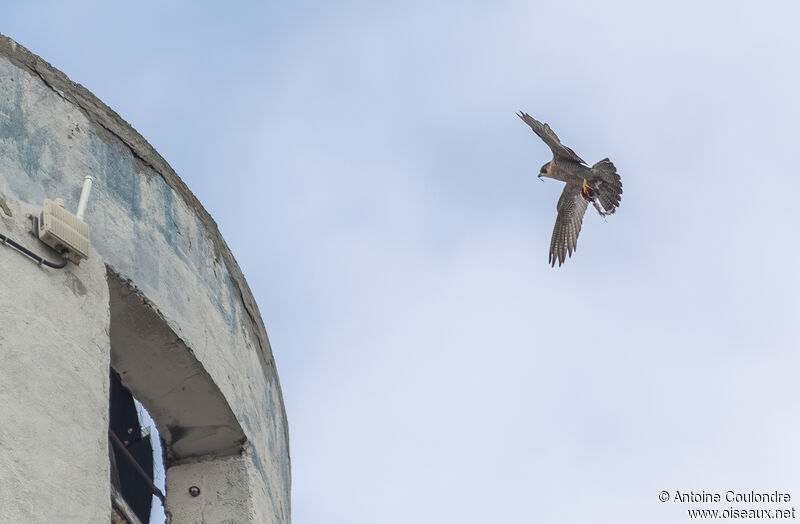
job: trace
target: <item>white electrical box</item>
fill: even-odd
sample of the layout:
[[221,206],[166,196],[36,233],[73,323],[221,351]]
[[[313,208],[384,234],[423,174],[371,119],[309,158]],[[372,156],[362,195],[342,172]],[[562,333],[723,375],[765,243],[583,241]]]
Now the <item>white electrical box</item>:
[[89,229],[86,223],[52,200],[45,199],[38,221],[37,233],[40,240],[60,253],[75,264],[79,264],[80,260],[88,257],[90,244],[89,239]]

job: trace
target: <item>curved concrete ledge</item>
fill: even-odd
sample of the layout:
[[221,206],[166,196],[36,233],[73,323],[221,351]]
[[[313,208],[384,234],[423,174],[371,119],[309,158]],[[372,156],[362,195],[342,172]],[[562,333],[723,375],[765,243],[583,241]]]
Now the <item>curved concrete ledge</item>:
[[[24,216],[7,217],[3,210],[34,210],[46,198],[64,198],[68,210],[75,210],[84,174],[97,177],[85,218],[90,227],[92,253],[109,271],[107,291],[99,294],[85,293],[76,300],[110,300],[110,327],[111,365],[136,370],[122,380],[151,409],[168,446],[169,458],[182,472],[167,481],[170,487],[202,470],[207,479],[214,460],[223,460],[229,475],[241,474],[251,498],[237,520],[256,522],[288,522],[290,518],[290,468],[288,426],[278,377],[264,324],[252,294],[241,271],[212,218],[168,164],[130,125],[83,87],[70,81],[64,74],[7,37],[0,35],[0,214],[10,229],[21,228]],[[98,265],[94,262],[66,268],[67,282],[96,282]],[[190,499],[183,514],[205,520],[202,504]],[[30,277],[57,284],[49,272]],[[140,371],[152,362],[149,374]],[[196,471],[190,461],[199,457]],[[175,406],[191,406],[184,413]],[[204,403],[191,403],[199,395]],[[176,359],[162,359],[167,353]]]
[[157,422],[160,434],[166,446],[166,457],[168,465],[191,457],[222,456],[242,453],[246,437],[229,405],[208,373],[143,296],[109,270],[111,364],[135,398],[142,402]]

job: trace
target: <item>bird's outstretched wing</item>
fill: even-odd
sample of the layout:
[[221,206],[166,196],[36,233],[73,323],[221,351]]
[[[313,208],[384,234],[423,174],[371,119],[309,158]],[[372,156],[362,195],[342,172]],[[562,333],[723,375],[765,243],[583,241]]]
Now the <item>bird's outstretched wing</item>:
[[557,217],[551,241],[549,261],[553,267],[558,260],[559,267],[576,249],[577,241],[581,229],[583,217],[587,208],[588,202],[581,196],[581,186],[567,183],[565,186],[557,205]]
[[579,157],[575,152],[568,147],[563,145],[556,134],[547,123],[541,123],[526,113],[522,112],[517,114],[525,123],[529,125],[532,129],[550,148],[556,158],[569,160],[575,162],[585,164],[586,162]]

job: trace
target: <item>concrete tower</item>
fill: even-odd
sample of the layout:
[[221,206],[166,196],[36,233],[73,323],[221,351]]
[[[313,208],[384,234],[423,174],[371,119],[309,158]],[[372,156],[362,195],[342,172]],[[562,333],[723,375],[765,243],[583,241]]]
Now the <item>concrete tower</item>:
[[[10,39],[0,36],[0,236],[0,310],[0,523],[69,523],[136,522],[119,482],[140,438],[136,431],[108,431],[115,416],[109,402],[116,388],[139,400],[154,418],[163,443],[166,478],[165,508],[171,523],[290,523],[290,470],[288,430],[280,386],[268,338],[254,299],[240,269],[210,216],[163,158],[135,130],[88,91]],[[40,240],[45,199],[64,199],[57,213],[75,214],[85,175],[95,178],[83,220],[88,226],[90,242],[88,257],[56,269],[36,260],[37,256],[60,266],[61,255]]]

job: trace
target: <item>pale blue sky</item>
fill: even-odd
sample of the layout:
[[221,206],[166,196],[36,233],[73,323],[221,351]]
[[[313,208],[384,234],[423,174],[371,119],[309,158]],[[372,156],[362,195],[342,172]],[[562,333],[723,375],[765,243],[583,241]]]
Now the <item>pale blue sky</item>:
[[[682,522],[687,505],[658,503],[659,490],[781,491],[800,498],[797,324],[800,286],[794,162],[800,137],[798,4],[790,2],[527,2],[142,2],[31,2],[3,7],[1,30],[92,91],[136,128],[170,163],[217,221],[259,302],[280,374],[290,426],[295,524]],[[520,109],[550,124],[563,141],[591,164],[608,155],[622,174],[625,190],[619,212],[606,220],[587,212],[576,255],[559,269],[549,268],[547,253],[561,183],[535,179],[551,151],[513,114]]]

